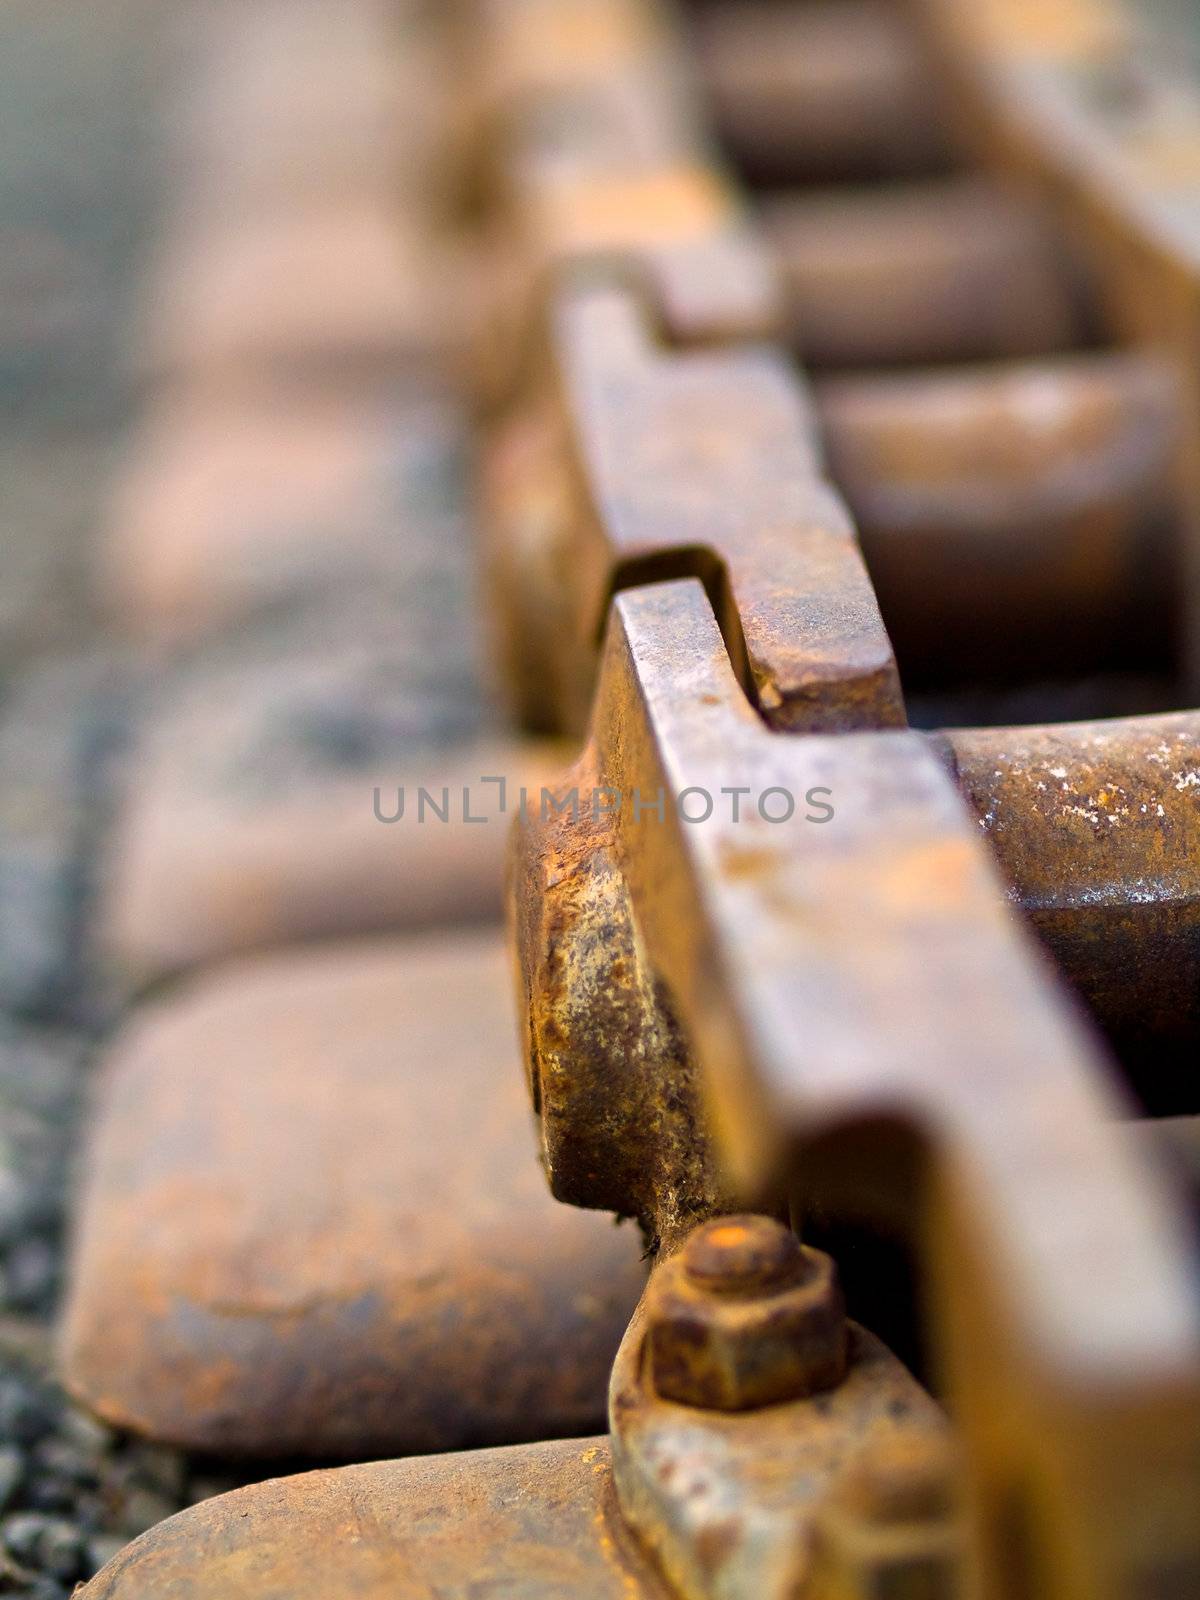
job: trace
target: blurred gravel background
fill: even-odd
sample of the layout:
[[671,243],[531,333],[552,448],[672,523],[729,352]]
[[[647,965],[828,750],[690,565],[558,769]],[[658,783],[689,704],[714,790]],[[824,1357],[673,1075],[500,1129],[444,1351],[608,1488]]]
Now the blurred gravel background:
[[136,285],[133,271],[154,201],[152,120],[155,44],[166,8],[149,0],[6,0],[0,11],[0,513],[4,534],[0,557],[0,660],[7,678],[21,655],[77,641],[88,625],[84,578],[86,536],[131,403],[121,370],[122,328]]
[[[93,551],[114,470],[126,451],[137,407],[129,335],[141,282],[170,193],[169,172],[188,113],[188,61],[179,57],[202,35],[204,14],[230,0],[3,0],[0,10],[0,1594],[64,1600],[130,1539],[182,1507],[235,1485],[239,1473],[121,1436],[73,1407],[54,1380],[51,1325],[59,1290],[76,1129],[86,1100],[87,1068],[118,1009],[89,964],[86,934],[96,865],[120,769],[149,686],[104,630],[93,600]],[[438,535],[419,574],[403,573],[405,621],[386,616],[387,637],[435,656],[437,694],[424,697],[440,739],[462,731],[446,709],[479,708],[461,612],[470,604],[455,543]],[[210,667],[245,664],[237,650],[276,655],[310,647],[314,628],[326,644],[339,625],[324,609],[289,623],[294,639],[265,623],[239,645],[225,640]],[[361,595],[342,619],[363,634]],[[271,1476],[261,1463],[240,1476]]]
[[1151,24],[1161,29],[1172,46],[1181,44],[1196,70],[1200,71],[1200,9],[1195,0],[1139,0],[1139,4]]
[[91,850],[103,817],[105,763],[121,733],[127,696],[125,676],[102,641],[88,602],[90,537],[125,436],[134,401],[122,359],[124,332],[155,210],[162,48],[168,8],[157,0],[7,0],[0,9],[0,1593],[58,1600],[135,1534],[190,1501],[227,1486],[199,1475],[176,1453],[125,1441],[69,1406],[52,1380],[48,1320],[56,1298],[72,1136],[86,1061],[106,1010],[83,965],[81,937]]

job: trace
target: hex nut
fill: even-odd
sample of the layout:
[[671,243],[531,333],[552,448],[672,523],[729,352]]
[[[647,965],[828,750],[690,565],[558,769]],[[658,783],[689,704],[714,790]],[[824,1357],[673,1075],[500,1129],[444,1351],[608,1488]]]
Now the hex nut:
[[738,1411],[802,1398],[837,1385],[846,1372],[847,1338],[844,1304],[833,1261],[823,1253],[803,1247],[789,1230],[767,1217],[739,1216],[715,1219],[694,1231],[678,1254],[659,1265],[648,1289],[647,1350],[653,1384],[661,1397],[708,1410]]

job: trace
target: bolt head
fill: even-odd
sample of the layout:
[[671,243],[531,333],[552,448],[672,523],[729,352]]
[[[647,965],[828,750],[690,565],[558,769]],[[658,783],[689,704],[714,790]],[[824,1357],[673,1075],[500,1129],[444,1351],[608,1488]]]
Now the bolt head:
[[808,1268],[806,1256],[794,1234],[780,1223],[762,1216],[733,1216],[713,1220],[694,1230],[684,1245],[682,1257],[687,1276],[698,1287],[717,1294],[754,1295],[801,1280]]
[[802,1398],[839,1384],[846,1370],[847,1340],[844,1305],[833,1261],[823,1253],[803,1248],[785,1228],[765,1217],[737,1217],[706,1224],[689,1238],[681,1252],[658,1266],[648,1291],[647,1347],[654,1386],[664,1398],[707,1409],[737,1411]]

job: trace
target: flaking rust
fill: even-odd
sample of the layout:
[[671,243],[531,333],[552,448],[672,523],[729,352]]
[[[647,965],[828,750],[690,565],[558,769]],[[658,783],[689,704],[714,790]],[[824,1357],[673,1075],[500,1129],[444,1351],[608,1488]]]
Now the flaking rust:
[[570,1204],[635,1216],[642,1222],[650,1249],[672,1248],[694,1224],[721,1209],[723,1195],[708,1141],[703,1137],[698,1083],[666,994],[645,963],[627,886],[608,840],[611,825],[585,802],[596,790],[595,766],[584,759],[545,806],[531,809],[523,821],[512,879],[517,949],[540,949],[544,961],[518,964],[518,1005],[546,1172],[555,1197]]
[[[1194,721],[923,735],[907,733],[895,662],[831,475],[855,505],[904,647],[923,673],[1023,671],[1050,635],[1054,665],[1107,665],[1131,597],[1169,592],[1167,525],[1194,522],[1195,478],[1179,440],[1195,425],[1194,381],[1165,352],[1195,349],[1195,264],[1163,241],[1182,214],[1165,176],[1184,167],[1159,113],[1107,146],[1078,121],[1088,67],[1108,68],[1125,35],[1111,5],[967,7],[926,0],[908,33],[870,7],[730,10],[699,22],[705,68],[727,136],[759,175],[883,177],[892,159],[927,182],[906,192],[784,198],[767,208],[787,332],[814,363],[859,368],[804,389],[762,348],[704,350],[680,335],[660,279],[622,253],[535,290],[538,334],[500,431],[503,490],[489,536],[514,641],[535,612],[522,709],[537,726],[589,730],[587,750],[569,778],[613,792],[724,793],[731,784],[835,797],[836,828],[783,833],[760,814],[640,823],[629,811],[522,823],[513,882],[526,1040],[550,1181],[565,1197],[639,1216],[659,1259],[615,1371],[611,1415],[623,1512],[684,1594],[793,1594],[969,1593],[990,1599],[1117,1600],[1200,1589],[1200,1330],[1182,1198],[1149,1149],[1114,1128],[1130,1102],[1021,921],[1022,912],[1115,1037],[1135,1018],[1194,1037],[1194,827],[1186,778],[1169,805],[1158,794],[1155,738],[1180,752]],[[945,1468],[888,1471],[889,1448],[874,1436],[792,1565],[762,1566],[763,1483],[738,1493],[771,1456],[792,1378],[796,1339],[772,1344],[771,1315],[789,1295],[701,1288],[687,1262],[719,1220],[686,1237],[685,1223],[736,1202],[906,1230],[923,1262],[929,1335],[964,1448],[965,1556],[925,1542],[947,1509]],[[974,115],[976,176],[946,180],[936,100]],[[871,1539],[915,1522],[923,1567],[870,1569]],[[838,119],[854,97],[902,114],[910,141]],[[1017,358],[1020,366],[876,375],[888,362]],[[1135,207],[1110,202],[1119,160],[1133,161]],[[1161,305],[1130,289],[1138,260],[1151,261]],[[659,1121],[664,1085],[687,1093],[687,1117]],[[823,1377],[836,1412],[854,1381],[833,1363]],[[760,116],[774,95],[784,133],[771,149]],[[745,1460],[711,1450],[721,1429],[738,1429]],[[866,28],[871,44],[847,55],[835,26]],[[631,1423],[646,1407],[657,1419],[652,1450]],[[798,1410],[786,1446],[815,1437]],[[1098,328],[1120,348],[1084,352]],[[1152,660],[1155,640],[1121,638]]]
[[[757,822],[636,824],[627,808],[603,819],[608,832],[576,837],[583,863],[598,852],[616,861],[627,888],[641,973],[626,989],[663,987],[699,1078],[708,1138],[741,1193],[790,1193],[794,1210],[906,1223],[928,1266],[934,1341],[964,1436],[970,1507],[969,1570],[989,1595],[1002,1570],[993,1540],[1006,1497],[1018,1489],[1054,1538],[1037,1556],[1045,1596],[1124,1596],[1133,1569],[1196,1571],[1200,1556],[1190,1504],[1200,1489],[1200,1341],[1187,1236],[1172,1185],[1112,1127],[1121,1099],[1105,1064],[1024,935],[978,829],[931,748],[907,732],[783,738],[765,727],[738,684],[703,587],[685,579],[628,592],[615,603],[584,772],[612,791],[697,788],[716,794],[735,782],[830,790],[839,804],[837,828],[789,832]],[[587,1140],[592,1166],[614,1182],[627,1170],[621,1135],[602,1096],[565,1099],[575,1060],[588,1060],[588,998],[553,1016],[557,1141]],[[536,988],[549,951],[535,930],[545,879],[520,877],[519,949],[527,983]],[[648,1192],[635,1161],[630,1189],[604,1198],[654,1228],[659,1186]],[[530,1010],[533,1060],[542,1060],[541,1013]],[[587,962],[559,970],[586,982]],[[540,859],[528,830],[520,848]]]
[[971,804],[1016,900],[1066,976],[1107,1031],[1122,1043],[1142,1097],[1158,1110],[1188,1110],[1196,1103],[1194,1046],[1200,1019],[1200,714],[1188,713],[1042,727],[949,731],[937,738],[961,789]]

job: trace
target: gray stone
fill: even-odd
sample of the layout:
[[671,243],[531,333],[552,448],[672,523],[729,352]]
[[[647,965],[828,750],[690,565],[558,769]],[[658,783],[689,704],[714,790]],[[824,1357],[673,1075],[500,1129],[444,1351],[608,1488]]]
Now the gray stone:
[[44,665],[17,678],[0,707],[0,1009],[41,1021],[84,1020],[89,1011],[82,967],[82,924],[89,883],[89,864],[94,838],[102,819],[109,757],[124,721],[124,679],[115,663],[96,657]]
[[7,1517],[0,1526],[0,1535],[7,1551],[19,1565],[31,1571],[44,1573],[63,1581],[72,1581],[82,1576],[86,1548],[78,1529],[66,1520],[34,1512],[23,1512]]
[[0,1514],[7,1509],[21,1488],[25,1477],[26,1467],[25,1458],[20,1449],[11,1445],[0,1446]]

